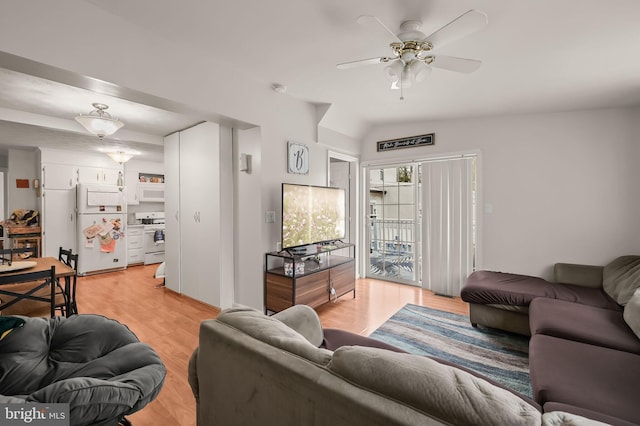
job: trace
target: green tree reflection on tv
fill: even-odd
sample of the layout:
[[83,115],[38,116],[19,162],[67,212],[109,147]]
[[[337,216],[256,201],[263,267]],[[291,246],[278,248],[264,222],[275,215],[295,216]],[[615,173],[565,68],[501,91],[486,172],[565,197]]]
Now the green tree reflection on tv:
[[282,249],[322,242],[338,240],[345,237],[345,226],[346,222],[345,213],[345,193],[343,189],[336,188],[289,184],[282,184]]

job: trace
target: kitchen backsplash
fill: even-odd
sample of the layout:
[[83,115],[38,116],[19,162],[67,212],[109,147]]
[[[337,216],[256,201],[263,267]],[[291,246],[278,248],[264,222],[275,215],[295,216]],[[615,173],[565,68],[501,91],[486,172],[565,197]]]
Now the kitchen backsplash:
[[160,212],[164,211],[164,203],[141,202],[140,204],[136,205],[127,205],[127,224],[136,224],[135,213],[138,212]]

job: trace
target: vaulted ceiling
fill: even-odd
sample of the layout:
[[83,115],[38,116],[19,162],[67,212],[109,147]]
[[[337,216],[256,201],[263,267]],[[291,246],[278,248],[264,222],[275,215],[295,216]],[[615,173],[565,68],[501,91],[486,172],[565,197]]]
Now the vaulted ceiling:
[[[346,119],[361,123],[364,128],[371,124],[506,114],[640,105],[640,30],[636,20],[640,13],[640,3],[636,0],[524,0],[516,1],[494,0],[266,0],[211,1],[205,0],[135,0],[86,1],[66,0],[87,4],[156,37],[159,43],[166,41],[185,46],[194,46],[211,58],[268,85],[278,83],[286,87],[285,95],[316,104],[328,104]],[[67,121],[57,129],[66,132],[72,131],[73,115],[91,110],[91,102],[101,101],[110,105],[111,111],[126,123],[126,141],[146,143],[201,119],[199,112],[138,96],[96,97],[88,85],[79,88],[70,81],[65,84],[9,69],[0,60],[0,118],[10,122],[11,110]],[[389,44],[394,39],[379,27],[363,26],[355,20],[360,15],[374,15],[396,34],[404,20],[421,20],[424,34],[429,34],[470,9],[476,9],[488,14],[488,25],[476,33],[438,48],[435,53],[481,60],[483,65],[470,75],[435,68],[426,80],[404,91],[404,101],[383,76],[384,63],[339,71],[335,64],[349,61],[391,55]],[[11,19],[11,5],[3,4],[0,8],[0,19]],[[0,49],[10,53],[11,40],[0,41]],[[46,1],[35,1],[46,9]]]

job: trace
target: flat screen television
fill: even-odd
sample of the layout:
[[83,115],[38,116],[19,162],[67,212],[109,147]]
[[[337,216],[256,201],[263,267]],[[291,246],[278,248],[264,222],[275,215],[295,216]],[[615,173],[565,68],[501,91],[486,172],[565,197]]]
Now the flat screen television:
[[282,249],[338,240],[345,238],[346,226],[346,194],[344,189],[327,187],[282,183]]

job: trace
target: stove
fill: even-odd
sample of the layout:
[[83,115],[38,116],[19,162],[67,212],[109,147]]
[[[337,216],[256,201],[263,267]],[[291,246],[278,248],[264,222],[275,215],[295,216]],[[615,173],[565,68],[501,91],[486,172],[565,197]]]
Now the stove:
[[141,212],[135,212],[135,219],[139,221],[143,224],[143,240],[144,264],[149,264],[160,263],[164,261],[164,244],[165,216],[164,212],[151,212],[147,213]]
[[165,212],[135,212],[135,219],[139,221],[144,225],[157,225],[165,223]]

